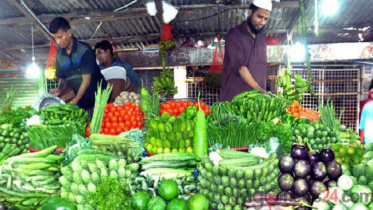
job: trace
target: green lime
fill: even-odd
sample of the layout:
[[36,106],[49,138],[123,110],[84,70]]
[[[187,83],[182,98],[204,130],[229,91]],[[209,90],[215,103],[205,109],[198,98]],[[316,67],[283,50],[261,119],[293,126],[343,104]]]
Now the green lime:
[[353,147],[349,147],[351,148],[348,148],[347,153],[350,155],[354,155],[355,153],[355,149]]
[[314,139],[312,139],[311,141],[310,139],[310,144],[313,145],[317,144],[316,143]]
[[341,147],[343,145],[339,144],[335,144],[335,146],[334,144],[332,148],[333,150],[334,151],[338,151]]
[[178,153],[178,149],[174,148],[173,148],[171,152],[174,153]]
[[160,147],[158,148],[157,149],[157,154],[162,154],[163,153],[163,149],[164,148]]
[[146,149],[147,151],[151,152],[153,147],[151,144],[147,144]]
[[180,140],[179,143],[179,148],[185,148],[185,140]]
[[209,200],[208,200],[201,194],[196,194],[189,198],[188,202],[188,206],[189,210],[209,210]]
[[344,156],[343,160],[344,160],[345,163],[350,163],[351,161],[351,157],[349,156]]
[[322,137],[321,134],[322,132],[319,130],[318,129],[315,133],[315,137]]
[[360,162],[360,157],[356,154],[352,156],[352,162],[356,164],[359,164]]
[[167,153],[171,153],[171,149],[169,148],[164,148],[164,151],[162,152]]
[[188,147],[186,151],[186,152],[191,153],[193,153],[193,148],[192,147]]
[[341,147],[339,150],[339,152],[340,156],[344,156],[347,152],[345,147]]
[[179,148],[179,152],[186,152],[186,149],[184,148]]
[[190,139],[186,139],[188,140],[185,140],[185,147],[189,147],[193,144],[192,143]]
[[135,193],[132,197],[131,201],[131,205],[133,209],[148,209],[148,204],[151,199],[151,195],[146,192],[142,191]]
[[146,209],[151,210],[165,210],[166,208],[166,203],[161,197],[157,196],[156,196],[152,198],[151,198],[148,204],[148,208]]
[[360,147],[357,147],[356,150],[356,154],[360,155],[358,156],[363,156],[365,152],[363,151],[365,150]]
[[343,162],[342,158],[338,157],[334,159],[336,160],[334,161],[336,161],[342,164]]
[[173,180],[165,180],[161,182],[159,187],[158,192],[161,198],[162,198],[167,201],[169,201],[173,199],[178,197],[179,193],[179,191],[177,183]]
[[163,143],[164,147],[169,148],[171,148],[171,142],[167,140],[164,140]]
[[317,147],[318,150],[320,151],[325,147],[321,144],[319,144]]
[[183,200],[185,199],[178,198],[174,198],[176,199],[171,200],[169,204],[167,206],[166,210],[188,210],[188,206],[187,201]]

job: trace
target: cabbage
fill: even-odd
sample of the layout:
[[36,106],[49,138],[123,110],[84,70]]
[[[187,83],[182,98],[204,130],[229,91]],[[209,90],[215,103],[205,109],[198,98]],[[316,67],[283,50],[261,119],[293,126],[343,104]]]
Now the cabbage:
[[313,203],[312,207],[315,207],[319,210],[331,210],[331,206],[326,202],[324,202],[320,199],[318,200],[317,200]]
[[348,210],[348,208],[341,203],[337,203],[333,208],[332,210]]
[[343,174],[343,175],[339,177],[337,184],[338,187],[345,191],[347,191],[351,189],[353,185],[353,182],[350,176],[346,175]]
[[360,203],[357,203],[353,205],[350,210],[368,210],[368,209],[364,204]]
[[353,202],[356,203],[361,203],[365,205],[368,205],[372,199],[372,192],[368,187],[361,185],[357,185],[353,186],[350,192],[351,192],[351,197]]

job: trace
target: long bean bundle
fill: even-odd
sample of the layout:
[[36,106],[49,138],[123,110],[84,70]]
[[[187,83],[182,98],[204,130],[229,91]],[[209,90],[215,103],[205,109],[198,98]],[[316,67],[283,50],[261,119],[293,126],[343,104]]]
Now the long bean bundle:
[[101,88],[102,84],[102,80],[98,85],[96,94],[95,95],[95,102],[93,115],[90,130],[90,135],[93,134],[99,134],[100,132],[103,118],[104,112],[105,107],[108,100],[110,96],[112,90],[112,86],[110,85],[108,85],[106,89],[103,92]]
[[320,117],[322,124],[330,128],[332,128],[337,132],[338,132],[341,120],[341,118],[344,112],[344,109],[341,110],[340,114],[339,119],[337,119],[333,102],[332,102],[328,100],[327,101],[326,105],[322,105],[320,102],[319,107]]

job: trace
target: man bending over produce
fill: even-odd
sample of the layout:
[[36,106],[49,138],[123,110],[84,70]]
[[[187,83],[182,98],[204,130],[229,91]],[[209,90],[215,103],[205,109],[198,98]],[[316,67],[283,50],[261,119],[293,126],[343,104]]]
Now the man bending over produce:
[[[109,67],[115,66],[119,66],[124,68],[126,72],[127,80],[128,81],[122,81],[125,83],[121,84],[117,84],[117,85],[124,86],[121,91],[129,91],[127,92],[133,91],[135,87],[139,84],[139,79],[135,71],[134,71],[132,66],[128,63],[117,58],[113,58],[113,49],[112,45],[109,41],[105,40],[100,42],[95,45],[95,52],[98,60],[100,64],[99,66],[101,70],[102,70]],[[114,93],[115,86],[113,87],[113,91]]]
[[59,96],[69,87],[74,91],[75,97],[72,102],[82,108],[89,112],[93,109],[95,101],[95,93],[97,89],[98,82],[102,81],[102,87],[106,89],[106,82],[101,73],[96,61],[95,55],[90,46],[86,43],[78,41],[73,35],[69,22],[65,19],[61,17],[53,19],[49,27],[49,31],[59,47],[56,58],[56,75],[59,79],[58,88],[50,90],[50,93]]

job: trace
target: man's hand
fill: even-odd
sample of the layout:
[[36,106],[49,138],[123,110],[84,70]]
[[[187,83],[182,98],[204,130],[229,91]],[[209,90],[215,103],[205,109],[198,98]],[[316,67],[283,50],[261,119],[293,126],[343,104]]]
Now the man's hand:
[[54,96],[59,96],[61,92],[58,88],[53,88],[55,89],[52,89],[48,92],[51,94],[56,95]]

